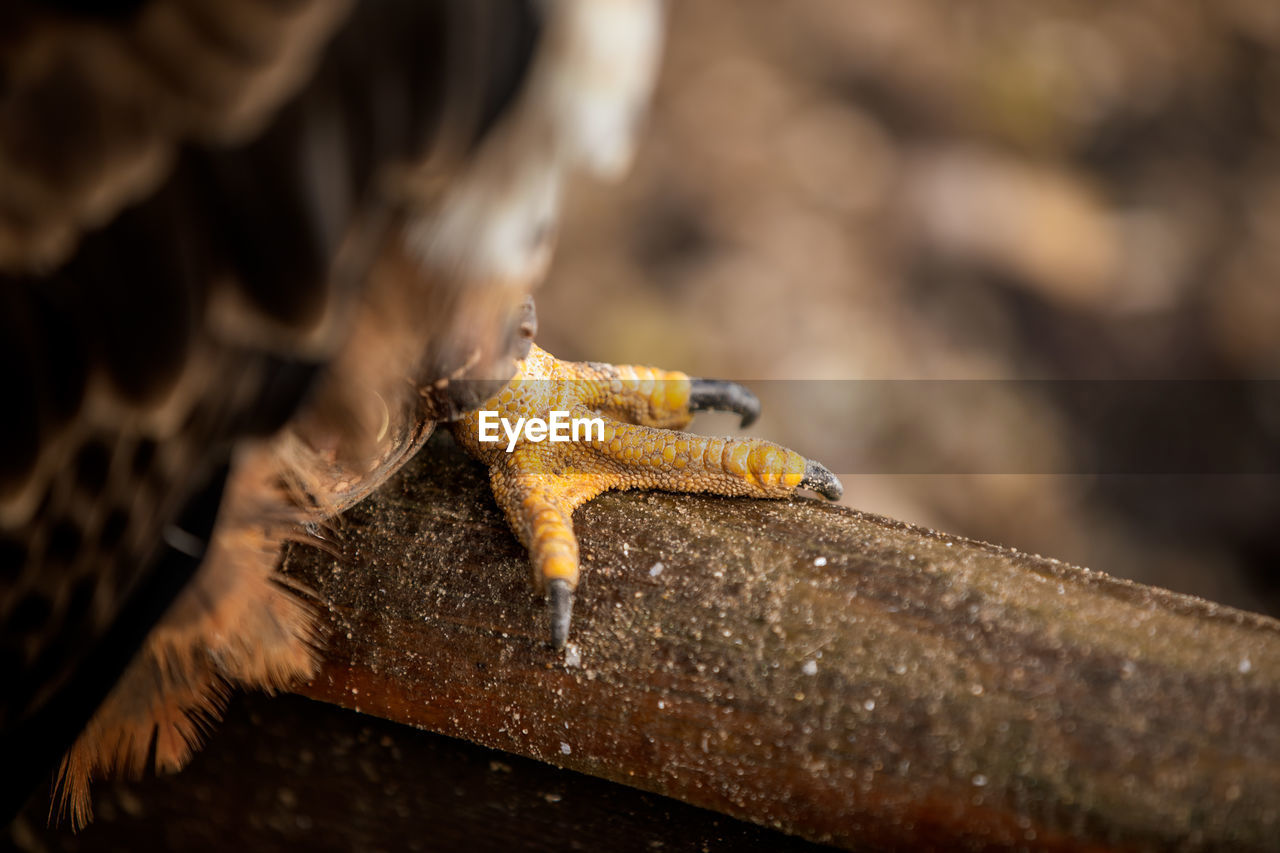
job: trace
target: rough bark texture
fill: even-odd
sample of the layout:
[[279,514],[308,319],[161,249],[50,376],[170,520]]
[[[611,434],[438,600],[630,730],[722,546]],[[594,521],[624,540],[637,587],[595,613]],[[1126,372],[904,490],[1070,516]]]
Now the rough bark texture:
[[335,629],[327,666],[304,694],[688,801],[813,839],[843,845],[1030,846],[1039,848],[1272,847],[1280,833],[1280,622],[1035,557],[808,500],[770,502],[663,494],[612,494],[592,502],[575,516],[585,567],[567,653],[548,648],[545,612],[530,591],[527,562],[486,491],[485,473],[446,442],[433,442],[397,481],[350,514],[332,538],[336,555],[295,547],[285,568],[328,600]]
[[95,787],[95,820],[84,831],[45,827],[49,790],[41,790],[7,834],[0,827],[0,850],[13,848],[30,853],[98,853],[102,851],[181,851],[185,853],[241,853],[461,851],[468,853],[564,853],[575,850],[617,853],[738,853],[817,853],[828,848],[632,788],[295,696],[242,695],[236,697],[209,743],[180,774],[135,781],[117,781]]

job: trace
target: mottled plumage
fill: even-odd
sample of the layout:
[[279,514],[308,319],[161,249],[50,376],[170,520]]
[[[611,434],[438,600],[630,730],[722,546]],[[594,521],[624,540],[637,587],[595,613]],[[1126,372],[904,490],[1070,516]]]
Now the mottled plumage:
[[526,300],[548,259],[562,179],[577,166],[614,174],[625,164],[656,61],[657,9],[647,0],[532,1],[134,0],[81,11],[79,3],[27,0],[0,11],[0,355],[8,409],[0,458],[0,727],[7,806],[13,807],[84,727],[64,766],[62,794],[78,822],[88,817],[87,780],[108,771],[179,766],[232,683],[279,688],[313,669],[311,608],[271,574],[280,544],[366,494],[423,442],[434,422],[474,405],[509,377],[528,344]]

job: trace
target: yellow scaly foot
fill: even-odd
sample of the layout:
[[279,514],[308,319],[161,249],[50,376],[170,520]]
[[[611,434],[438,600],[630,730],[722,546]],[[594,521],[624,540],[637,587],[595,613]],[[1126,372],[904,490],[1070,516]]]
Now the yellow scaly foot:
[[712,438],[681,432],[696,411],[714,409],[738,412],[747,426],[759,412],[759,402],[747,389],[730,382],[693,379],[682,373],[642,367],[560,361],[535,345],[518,365],[516,377],[496,396],[451,426],[457,443],[489,467],[493,493],[518,538],[530,552],[535,584],[549,598],[552,644],[559,649],[567,640],[573,596],[579,577],[579,553],[571,518],[575,508],[608,489],[640,488],[766,498],[789,497],[798,488],[809,488],[835,501],[843,493],[839,480],[825,467],[777,444],[756,438]]

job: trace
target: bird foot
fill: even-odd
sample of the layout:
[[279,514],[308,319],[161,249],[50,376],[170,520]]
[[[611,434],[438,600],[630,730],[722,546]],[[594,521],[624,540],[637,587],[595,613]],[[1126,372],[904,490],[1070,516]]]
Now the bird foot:
[[560,361],[534,344],[512,380],[498,395],[451,425],[456,442],[489,468],[492,490],[514,532],[529,551],[535,584],[548,600],[552,644],[559,649],[567,640],[574,590],[579,580],[579,553],[571,516],[576,507],[607,490],[635,488],[767,498],[787,497],[804,487],[835,501],[843,493],[839,480],[823,466],[775,443],[755,438],[712,438],[679,431],[691,421],[694,412],[711,409],[737,412],[746,426],[758,416],[759,402],[749,390],[730,382],[693,379],[682,373],[642,367]]

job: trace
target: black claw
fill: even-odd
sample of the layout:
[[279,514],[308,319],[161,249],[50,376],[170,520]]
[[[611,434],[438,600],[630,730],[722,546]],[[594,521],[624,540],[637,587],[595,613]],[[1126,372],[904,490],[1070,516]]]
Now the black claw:
[[691,379],[690,411],[694,412],[710,410],[737,412],[741,417],[741,427],[748,427],[757,419],[761,408],[759,400],[751,391],[736,383],[724,380]]
[[563,649],[567,641],[570,625],[573,602],[573,591],[568,581],[562,578],[550,580],[547,589],[547,601],[550,612],[551,630],[551,643],[556,650]]
[[535,304],[532,296],[527,296],[516,313],[517,327],[515,336],[518,340],[519,353],[518,357],[523,358],[527,357],[530,345],[536,336],[538,323]]
[[838,478],[824,466],[815,461],[806,460],[805,472],[800,486],[814,491],[833,501],[839,499],[843,493],[843,487]]

